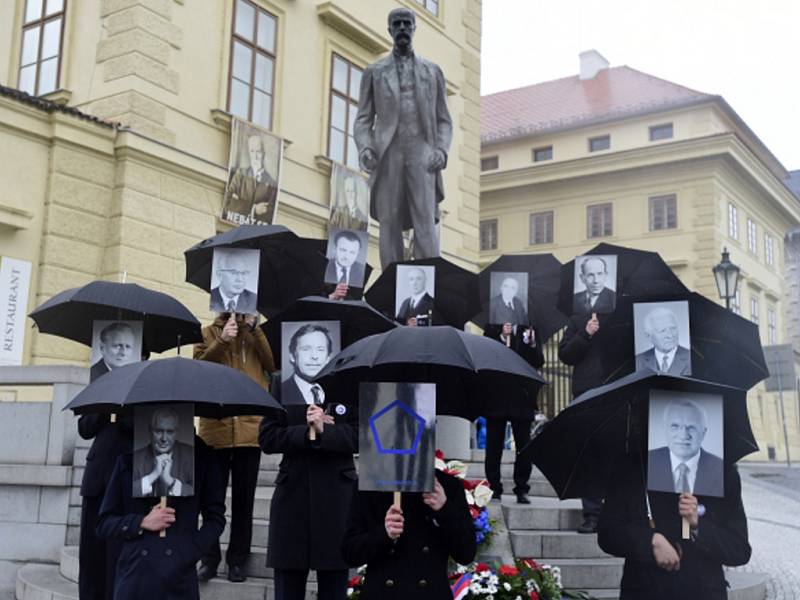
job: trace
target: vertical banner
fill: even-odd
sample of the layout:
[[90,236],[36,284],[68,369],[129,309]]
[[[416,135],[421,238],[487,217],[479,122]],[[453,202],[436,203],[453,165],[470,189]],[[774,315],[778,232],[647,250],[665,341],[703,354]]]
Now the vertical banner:
[[26,316],[31,273],[31,262],[7,257],[2,257],[0,264],[0,314],[2,314],[2,346],[0,346],[0,365],[14,366],[22,364],[24,341],[24,331]]

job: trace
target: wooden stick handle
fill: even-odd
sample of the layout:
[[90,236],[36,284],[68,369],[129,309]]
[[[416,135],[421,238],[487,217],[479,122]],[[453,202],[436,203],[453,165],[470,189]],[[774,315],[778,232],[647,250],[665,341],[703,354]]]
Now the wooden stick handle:
[[117,418],[116,413],[111,413],[110,416],[110,423],[116,423]]
[[505,343],[506,347],[510,348],[510,335],[509,335],[505,337]]
[[399,491],[394,491],[393,494],[393,505],[398,508],[402,507],[401,506],[401,492]]
[[682,539],[686,540],[690,540],[690,525],[688,520],[686,517],[682,517]]
[[[160,508],[164,509],[167,508],[167,497],[165,496],[161,496],[160,499]],[[166,529],[162,529],[159,533],[159,537],[161,538],[165,538],[166,536]]]
[[309,440],[313,441],[317,439],[316,431],[314,427],[313,426],[309,426]]

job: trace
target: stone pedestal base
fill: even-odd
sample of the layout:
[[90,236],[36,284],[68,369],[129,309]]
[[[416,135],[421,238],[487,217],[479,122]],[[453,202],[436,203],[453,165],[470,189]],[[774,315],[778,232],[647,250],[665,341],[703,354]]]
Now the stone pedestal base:
[[447,459],[456,459],[464,461],[469,461],[471,457],[470,443],[471,437],[471,425],[469,421],[458,417],[440,416],[437,419],[436,438],[437,448],[443,451]]

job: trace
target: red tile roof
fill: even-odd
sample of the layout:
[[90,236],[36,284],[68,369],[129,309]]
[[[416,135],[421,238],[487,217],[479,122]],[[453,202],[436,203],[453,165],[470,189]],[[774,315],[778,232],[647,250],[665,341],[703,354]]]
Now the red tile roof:
[[719,97],[693,90],[624,66],[602,70],[591,80],[580,80],[578,75],[483,96],[481,111],[481,143],[493,143],[607,121],[708,101]]

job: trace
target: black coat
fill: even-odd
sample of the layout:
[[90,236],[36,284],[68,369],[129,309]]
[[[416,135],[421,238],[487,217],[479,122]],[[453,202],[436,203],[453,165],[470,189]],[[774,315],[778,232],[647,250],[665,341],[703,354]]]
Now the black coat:
[[377,492],[359,492],[350,513],[343,549],[345,559],[351,567],[367,564],[367,572],[361,599],[366,600],[408,600],[443,599],[452,598],[447,576],[448,556],[461,564],[469,564],[476,554],[476,538],[462,483],[454,477],[436,470],[436,477],[445,491],[447,502],[437,513],[423,503],[421,493],[403,493],[401,502],[404,518],[404,532],[395,543],[389,538],[384,528],[384,517],[394,498],[391,493]]
[[277,569],[299,569],[334,570],[347,569],[340,551],[345,529],[347,513],[356,487],[357,476],[352,456],[358,447],[357,409],[336,403],[325,403],[337,423],[325,426],[322,434],[313,442],[308,439],[308,427],[306,423],[307,405],[286,405],[286,414],[264,417],[260,428],[259,437],[260,448],[267,454],[283,453],[271,503],[267,561],[267,566]]
[[[751,550],[748,540],[747,523],[741,499],[741,483],[735,465],[725,465],[725,498],[698,496],[698,502],[706,507],[705,515],[700,517],[697,535],[694,540],[681,540],[681,519],[678,513],[678,495],[673,493],[649,492],[649,498],[656,530],[649,528],[646,510],[644,470],[638,458],[631,461],[626,461],[616,475],[617,482],[609,488],[600,518],[598,543],[605,552],[625,558],[620,600],[726,600],[727,592],[722,565],[735,566],[746,564],[750,559]],[[654,532],[662,533],[670,542],[681,548],[680,570],[673,572],[663,570],[655,563],[651,543]]]
[[119,456],[132,451],[132,423],[130,419],[118,414],[117,423],[111,423],[109,414],[88,414],[80,416],[78,423],[78,433],[84,439],[94,439],[88,453],[80,490],[81,495],[87,497],[100,497],[104,494]]
[[[195,442],[195,495],[190,497],[170,498],[168,504],[176,510],[176,520],[168,530],[165,538],[160,538],[158,534],[140,529],[141,521],[154,505],[154,498],[133,498],[131,493],[133,484],[132,455],[127,454],[119,458],[101,507],[97,533],[101,537],[123,540],[124,544],[117,566],[114,600],[200,600],[195,563],[206,553],[222,533],[225,523],[225,487],[215,453],[196,437]],[[198,531],[198,517],[202,513],[203,523]]]
[[603,361],[604,349],[604,344],[608,343],[608,334],[604,327],[604,320],[602,315],[597,316],[600,326],[598,332],[590,338],[584,329],[592,315],[576,315],[569,319],[565,333],[559,345],[558,356],[563,363],[573,367],[572,382],[572,394],[576,397],[588,390],[604,384],[609,376]]

